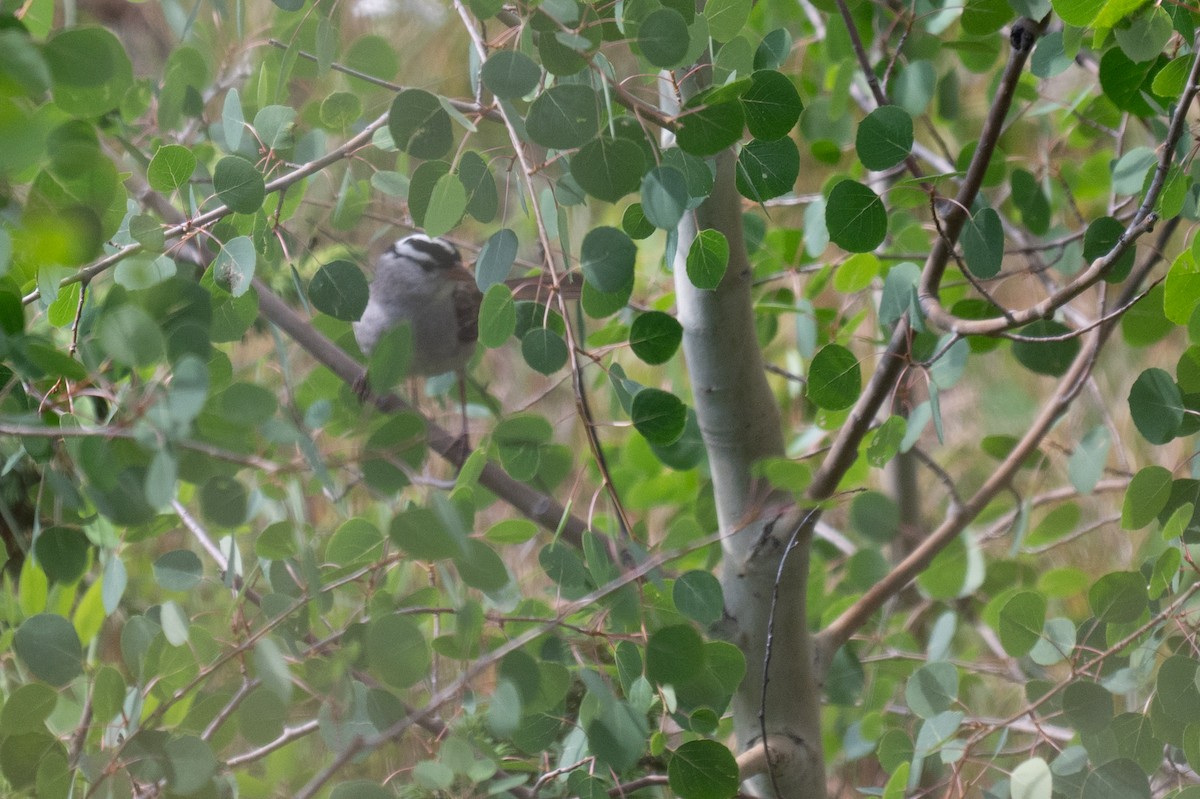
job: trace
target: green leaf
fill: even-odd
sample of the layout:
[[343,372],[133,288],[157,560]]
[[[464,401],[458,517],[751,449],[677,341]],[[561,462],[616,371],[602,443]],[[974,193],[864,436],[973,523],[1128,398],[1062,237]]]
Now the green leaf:
[[689,279],[696,288],[709,290],[717,288],[724,276],[728,265],[730,252],[728,242],[724,234],[714,229],[704,229],[699,232],[689,248],[686,264],[686,270]]
[[967,221],[963,229],[961,239],[965,261],[972,274],[981,279],[991,278],[999,274],[1002,264],[1004,249],[1004,235],[1000,218],[996,211],[990,208],[983,208]]
[[[1089,262],[1108,254],[1118,242],[1124,233],[1124,224],[1112,217],[1100,217],[1092,222],[1085,233],[1083,253],[1084,259]],[[1127,277],[1134,262],[1134,250],[1131,246],[1111,267],[1105,275],[1105,280],[1109,282],[1118,282]]]
[[456,569],[465,584],[486,592],[495,592],[505,587],[512,580],[507,569],[497,553],[482,541],[468,538],[464,543],[465,553],[455,558]]
[[745,115],[741,101],[736,99],[707,105],[700,103],[694,107],[689,107],[679,119],[680,126],[677,132],[677,141],[681,149],[691,154],[703,157],[714,155],[732,145],[741,137],[745,122]]
[[1143,371],[1131,387],[1128,399],[1131,417],[1140,434],[1152,444],[1165,444],[1176,437],[1184,416],[1184,404],[1179,388],[1169,374],[1162,369],[1152,368]]
[[[1013,355],[1020,364],[1034,373],[1052,376],[1060,376],[1065,373],[1080,350],[1080,342],[1076,336],[1059,340],[1043,342],[1033,341],[1015,341],[1012,346]],[[1021,335],[1032,339],[1058,337],[1071,332],[1067,326],[1055,320],[1039,320],[1019,330]]]
[[601,121],[599,99],[591,87],[578,84],[558,84],[541,93],[531,104],[526,120],[526,130],[533,141],[547,148],[560,150],[580,147],[593,138],[599,129]]
[[260,210],[265,194],[265,184],[261,173],[249,162],[239,156],[226,156],[217,163],[213,173],[213,183],[220,200],[233,211],[241,213],[251,214]]
[[525,480],[531,479],[537,474],[544,446],[550,441],[552,429],[544,417],[529,415],[509,416],[500,422],[493,431],[493,440],[497,443],[501,461],[507,471],[515,478]]
[[905,690],[905,700],[910,710],[918,716],[925,719],[932,718],[952,707],[957,699],[959,684],[958,670],[953,664],[944,661],[928,663],[921,667],[909,678]]
[[1086,433],[1080,440],[1068,460],[1068,474],[1073,487],[1081,494],[1090,494],[1095,488],[1103,474],[1111,441],[1107,426],[1098,425]]
[[960,23],[964,32],[972,36],[986,36],[995,33],[1014,16],[1012,8],[1007,0],[972,0],[965,5]]
[[678,66],[687,54],[690,46],[688,25],[682,14],[670,7],[664,7],[651,12],[643,18],[638,28],[637,44],[648,61],[655,66],[666,69]]
[[389,528],[389,537],[415,560],[433,561],[456,557],[463,553],[464,541],[444,524],[432,509],[413,506],[394,516]]
[[481,77],[484,86],[495,95],[503,99],[518,99],[532,92],[537,86],[543,73],[536,63],[525,54],[514,50],[501,50],[492,54],[482,66]]
[[88,567],[90,545],[85,534],[79,529],[55,526],[43,530],[34,541],[34,550],[39,564],[51,582],[68,585],[75,583],[84,573]]
[[153,564],[153,570],[156,582],[165,590],[178,591],[189,591],[199,583],[203,575],[203,566],[198,556],[190,550],[178,549],[164,553]]
[[1082,733],[1096,732],[1107,727],[1112,720],[1112,695],[1101,686],[1089,680],[1078,680],[1066,687],[1062,694],[1062,709],[1069,722]]
[[97,320],[97,337],[105,352],[118,363],[137,368],[156,363],[164,356],[164,341],[159,327],[142,308],[134,305],[122,305],[111,309]]
[[724,612],[724,598],[719,579],[709,572],[701,570],[693,570],[679,577],[672,588],[672,598],[677,609],[687,617],[703,625],[710,625],[721,619]]
[[475,265],[476,282],[480,289],[485,292],[493,286],[507,279],[517,254],[519,242],[515,232],[507,228],[502,228],[490,236],[481,249]]
[[1147,775],[1137,763],[1130,759],[1120,758],[1100,765],[1088,774],[1083,784],[1081,799],[1151,799],[1151,790]]
[[210,745],[199,737],[188,735],[170,739],[164,746],[167,769],[167,784],[174,793],[181,795],[194,795],[207,786],[217,769],[217,762]]
[[251,744],[261,746],[273,741],[282,734],[287,717],[287,706],[271,691],[261,687],[253,690],[237,708],[238,730]]
[[434,237],[443,235],[455,227],[462,218],[466,210],[467,202],[466,189],[458,175],[451,173],[440,176],[433,187],[427,208],[423,217],[423,226],[427,234]]
[[512,292],[507,286],[501,283],[493,285],[485,292],[479,312],[479,342],[488,348],[496,348],[502,346],[515,331],[517,318],[516,307]]
[[493,220],[498,210],[498,200],[495,181],[487,163],[476,151],[466,151],[459,158],[458,175],[465,189],[467,197],[466,212],[478,221],[485,224]]
[[855,147],[860,160],[865,167],[872,170],[884,170],[904,161],[910,152],[913,144],[913,125],[911,116],[902,108],[891,104],[874,109],[858,126]]
[[651,444],[667,445],[677,440],[683,432],[687,417],[687,409],[683,402],[673,394],[659,389],[643,388],[633,397],[630,413],[634,426]]
[[1195,309],[1200,303],[1200,265],[1196,261],[1193,252],[1189,249],[1183,251],[1176,257],[1169,270],[1165,282],[1163,298],[1163,310],[1166,317],[1178,325],[1187,325]]
[[320,119],[323,126],[336,131],[346,131],[362,116],[362,101],[357,95],[349,92],[339,91],[331,94],[322,100],[320,107]]
[[235,478],[225,475],[216,475],[209,478],[200,489],[199,496],[201,510],[205,518],[212,523],[224,527],[235,527],[243,523],[247,517],[249,502],[248,492],[243,484]]
[[310,283],[308,290],[309,299],[318,310],[337,319],[345,321],[355,321],[360,318],[366,306],[369,295],[368,284],[361,270],[354,263],[344,260],[337,260],[320,267]]
[[1174,655],[1161,662],[1156,679],[1157,697],[1167,715],[1179,721],[1191,723],[1200,715],[1200,690],[1197,686],[1196,681],[1200,664],[1196,660],[1184,655]]
[[418,89],[408,89],[399,93],[394,99],[389,112],[388,128],[394,143],[400,150],[422,160],[437,159],[447,152],[453,142],[451,119],[436,96],[426,91]]
[[523,358],[530,367],[544,375],[550,375],[562,368],[567,362],[569,355],[568,346],[560,334],[547,328],[532,328],[521,338],[521,349]]
[[1009,598],[1000,611],[998,632],[1002,646],[1009,655],[1016,658],[1026,655],[1040,639],[1045,624],[1046,600],[1042,594],[1030,591],[1021,591]]
[[708,22],[709,32],[712,39],[718,42],[727,43],[740,33],[747,21],[752,8],[752,0],[711,0],[704,5],[703,12]]
[[341,524],[330,539],[325,551],[325,558],[335,565],[344,567],[372,562],[379,559],[384,553],[384,536],[372,523],[360,518],[352,518]]
[[44,45],[42,52],[53,79],[52,93],[56,105],[68,114],[80,117],[97,117],[117,107],[133,84],[132,65],[125,48],[117,38],[107,30],[97,27],[77,27],[55,33]]
[[222,244],[211,268],[214,280],[218,285],[224,288],[235,298],[244,296],[248,291],[255,273],[257,254],[252,240],[246,236],[239,236]]
[[615,202],[630,193],[637,190],[641,182],[644,164],[643,152],[638,145],[627,139],[601,136],[584,145],[570,160],[570,174],[585,192],[607,202]]
[[165,255],[150,257],[136,255],[119,262],[114,272],[114,281],[129,290],[141,290],[155,286],[175,276],[177,270],[175,262]]
[[786,137],[773,141],[754,140],[743,147],[738,158],[735,181],[738,192],[757,203],[791,192],[799,174],[800,161],[798,148],[794,140]]
[[188,148],[174,143],[158,147],[147,168],[147,180],[153,189],[164,193],[176,190],[188,184],[197,164],[196,158]]
[[658,311],[648,311],[637,316],[632,323],[629,334],[629,343],[636,356],[648,364],[657,365],[667,362],[674,354],[678,348],[682,339],[683,331],[682,325],[671,315]]
[[1036,178],[1028,171],[1021,169],[1014,169],[1011,176],[1012,202],[1019,212],[1023,222],[1030,232],[1036,235],[1043,235],[1049,230],[1050,214],[1049,202]]
[[686,178],[679,170],[669,166],[655,167],[647,172],[641,181],[641,204],[645,218],[657,228],[667,230],[675,228],[681,219],[689,204],[689,193]]
[[886,237],[888,225],[887,213],[879,196],[867,186],[847,178],[838,183],[830,193],[825,210],[825,220],[831,241],[849,252],[868,252],[879,246]]
[[690,624],[680,624],[662,628],[652,633],[646,647],[646,677],[658,684],[683,684],[697,674],[703,665],[704,655],[704,644],[702,638]]
[[35,677],[54,686],[64,686],[82,673],[82,644],[72,624],[60,615],[42,612],[27,619],[17,628],[12,644],[14,650],[23,663]]
[[1067,24],[1077,27],[1085,27],[1089,26],[1100,10],[1100,5],[1094,0],[1051,0],[1051,5],[1058,16]]
[[752,136],[759,140],[770,141],[780,139],[787,135],[797,123],[804,106],[794,85],[790,79],[775,70],[758,70],[751,74],[751,85],[742,96],[746,125]]
[[1035,757],[1027,760],[1018,765],[1012,772],[1010,776],[1010,789],[1011,799],[1051,799],[1052,793],[1052,774],[1050,768],[1043,759]]
[[817,352],[813,359],[808,373],[807,394],[809,400],[822,409],[836,411],[851,407],[857,400],[862,388],[861,368],[857,359],[851,351],[837,343],[830,343]]
[[868,463],[875,468],[881,468],[889,462],[898,452],[907,430],[907,421],[901,416],[889,416],[874,433],[868,444],[866,455]]
[[1164,51],[1173,33],[1172,20],[1165,10],[1156,6],[1151,7],[1133,17],[1128,26],[1119,25],[1113,29],[1116,40],[1122,51],[1131,61],[1140,63],[1157,59]]
[[395,614],[388,614],[371,620],[366,631],[366,645],[368,658],[373,671],[387,684],[401,688],[411,686],[427,676],[431,661],[431,656],[428,644],[417,625],[407,617]]
[[581,244],[580,263],[585,279],[599,290],[606,293],[618,292],[632,281],[637,254],[637,247],[625,232],[615,228],[603,226],[590,230]]
[[1144,467],[1133,476],[1126,491],[1122,510],[1121,527],[1128,530],[1140,529],[1152,522],[1165,507],[1171,493],[1172,476],[1170,471],[1160,466],[1152,465]]
[[1089,604],[1093,613],[1100,621],[1119,624],[1132,622],[1138,620],[1146,609],[1148,599],[1146,587],[1146,579],[1138,572],[1113,572],[1100,577],[1090,588],[1088,596]]
[[728,799],[736,795],[739,782],[739,772],[736,760],[727,747],[715,740],[699,739],[684,743],[673,753],[668,765],[668,778],[671,791],[684,799]]

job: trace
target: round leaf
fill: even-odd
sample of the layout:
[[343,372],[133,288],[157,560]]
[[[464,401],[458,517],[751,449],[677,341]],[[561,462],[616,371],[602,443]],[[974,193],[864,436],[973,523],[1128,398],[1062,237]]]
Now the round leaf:
[[13,641],[13,647],[17,655],[34,676],[54,686],[63,686],[82,673],[82,645],[73,625],[65,618],[56,614],[42,613],[26,619],[16,631]]
[[644,388],[633,397],[630,414],[635,428],[652,444],[666,445],[675,441],[682,435],[687,419],[687,409],[683,402],[673,394],[659,389]]
[[1152,368],[1142,372],[1132,386],[1128,398],[1131,416],[1137,429],[1148,442],[1155,444],[1165,444],[1175,437],[1183,421],[1184,409],[1182,397],[1178,387],[1169,374],[1162,369]]
[[524,54],[514,50],[502,50],[492,54],[484,64],[481,70],[481,78],[485,87],[498,97],[505,99],[516,99],[531,93],[541,78],[541,70],[534,61]]
[[727,748],[719,742],[706,739],[698,739],[683,744],[674,752],[668,765],[668,777],[671,790],[684,799],[727,799],[736,795],[739,782],[739,772],[736,760]]
[[589,231],[582,243],[580,257],[581,267],[586,280],[602,292],[609,293],[619,291],[632,281],[637,253],[637,247],[625,232],[615,228],[603,226]]
[[[1079,339],[1073,337],[1060,340],[1044,342],[1030,341],[1017,341],[1013,343],[1012,350],[1014,356],[1024,367],[1038,374],[1053,376],[1061,376],[1069,367],[1080,348]],[[1032,339],[1057,337],[1071,331],[1066,325],[1054,320],[1039,320],[1019,330],[1021,335]]]
[[169,192],[187,185],[196,167],[196,158],[188,148],[174,143],[158,147],[147,168],[147,179],[152,189],[162,192]]
[[423,225],[427,234],[431,236],[441,236],[455,227],[464,215],[467,205],[467,195],[465,187],[457,174],[449,173],[439,177],[433,187],[423,219]]
[[591,87],[578,84],[558,84],[540,94],[531,104],[526,120],[526,131],[534,142],[551,149],[570,149],[582,146],[595,136],[601,122],[598,97]]
[[1102,621],[1113,623],[1125,623],[1136,621],[1145,610],[1148,602],[1145,578],[1139,572],[1113,572],[1103,576],[1092,585],[1088,595],[1089,604],[1096,617]]
[[882,243],[887,234],[888,222],[887,213],[879,196],[867,186],[847,178],[833,188],[826,203],[825,214],[826,225],[831,241],[849,252],[869,252]]
[[546,328],[535,328],[528,331],[522,338],[522,355],[528,365],[544,375],[550,375],[562,368],[568,360],[569,352],[566,343],[558,333]]
[[637,316],[630,328],[629,341],[635,355],[648,364],[657,365],[667,362],[678,348],[683,336],[682,325],[673,317],[660,311],[650,311]]
[[724,597],[719,580],[709,572],[701,570],[695,570],[682,575],[675,583],[672,590],[672,598],[679,611],[689,618],[703,625],[708,625],[720,620],[724,611]]
[[694,286],[701,289],[715,289],[720,283],[727,269],[730,252],[728,241],[719,230],[706,229],[699,232],[689,248],[686,265],[687,276]]
[[659,68],[673,68],[687,55],[690,44],[688,26],[682,15],[673,8],[665,7],[651,12],[641,22],[638,29],[638,45],[646,59]]
[[740,138],[745,124],[745,114],[740,100],[731,100],[688,110],[679,120],[680,126],[677,132],[677,141],[681,149],[698,156],[711,156],[730,146]]
[[751,85],[741,98],[744,109],[746,125],[752,136],[759,140],[768,141],[780,139],[788,134],[798,121],[803,108],[803,104],[791,80],[775,70],[757,70],[751,76]]
[[861,368],[857,359],[849,349],[835,343],[830,343],[817,352],[809,369],[807,389],[807,396],[815,405],[826,410],[837,411],[853,406],[861,391]]
[[685,176],[676,168],[663,166],[654,168],[645,174],[641,184],[642,210],[646,219],[656,227],[664,230],[676,227],[689,205],[689,193]]
[[643,171],[644,160],[641,148],[631,140],[620,138],[614,139],[601,136],[585,144],[569,162],[571,175],[585,192],[599,199],[609,202],[615,202],[639,187]]
[[345,260],[338,260],[321,266],[310,283],[308,292],[310,301],[320,312],[344,321],[354,321],[360,318],[366,306],[369,295],[368,284],[361,270],[354,264]]
[[479,342],[489,348],[499,347],[514,333],[517,319],[515,302],[511,291],[505,284],[496,284],[488,288],[482,301],[479,314]]
[[196,586],[202,577],[203,567],[199,558],[193,551],[180,549],[167,552],[160,556],[153,564],[153,570],[156,580],[160,586],[167,590],[180,591],[187,591]]
[[417,625],[411,620],[403,616],[392,614],[373,619],[368,627],[366,639],[368,659],[374,671],[388,684],[402,688],[412,685],[427,676],[431,659],[428,644]]
[[957,698],[959,683],[958,669],[952,664],[945,662],[932,662],[923,666],[912,675],[905,688],[905,697],[910,709],[921,718],[929,719],[951,708]]
[[704,643],[698,632],[689,624],[679,624],[660,629],[651,635],[646,647],[646,676],[652,681],[659,684],[683,684],[700,671],[704,660]]
[[1015,658],[1026,655],[1040,639],[1045,624],[1046,600],[1043,595],[1030,591],[1021,591],[1009,598],[1000,611],[998,632],[1002,646],[1009,655]]
[[961,235],[962,246],[967,266],[974,276],[985,279],[993,277],[999,273],[1003,261],[1004,236],[1000,218],[996,211],[990,208],[982,208],[966,222]]
[[389,113],[388,126],[394,143],[400,150],[423,160],[437,159],[448,151],[453,141],[451,119],[436,96],[426,91],[418,89],[408,89],[399,93],[394,99]]
[[87,569],[90,545],[85,534],[79,529],[64,527],[51,527],[42,531],[35,541],[34,551],[39,564],[52,583],[71,584],[77,581]]
[[799,174],[800,159],[796,143],[790,138],[785,137],[774,141],[755,140],[743,147],[737,161],[736,185],[738,192],[749,199],[759,202],[785,194],[792,190]]
[[502,228],[492,235],[484,244],[475,265],[476,282],[479,288],[485,292],[491,287],[506,280],[516,257],[519,243],[515,232],[507,228]]
[[220,200],[233,211],[248,214],[256,213],[261,207],[265,194],[265,185],[261,173],[249,162],[237,156],[227,156],[218,162],[213,173],[213,183]]
[[892,105],[876,108],[860,123],[856,138],[856,150],[860,160],[865,167],[872,170],[884,170],[904,161],[910,152],[913,144],[913,124],[911,116],[902,108]]

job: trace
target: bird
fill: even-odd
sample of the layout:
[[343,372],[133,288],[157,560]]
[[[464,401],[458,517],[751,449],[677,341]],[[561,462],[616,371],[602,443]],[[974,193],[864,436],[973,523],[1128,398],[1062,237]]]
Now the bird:
[[[475,350],[478,337],[478,317],[482,296],[474,277],[464,266],[458,249],[446,239],[415,233],[396,240],[378,259],[374,278],[370,284],[367,304],[359,320],[351,325],[357,342],[364,355],[369,355],[387,331],[401,324],[409,324],[412,335],[412,350],[408,374],[429,376],[457,372],[463,412],[462,448],[465,453],[469,447],[467,430],[465,369]],[[364,378],[355,388],[364,400],[370,390]]]

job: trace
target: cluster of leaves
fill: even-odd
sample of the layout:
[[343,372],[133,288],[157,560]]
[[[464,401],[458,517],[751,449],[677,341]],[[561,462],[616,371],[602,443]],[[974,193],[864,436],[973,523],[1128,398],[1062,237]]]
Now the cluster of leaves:
[[[120,39],[100,26],[54,27],[52,2],[26,3],[0,27],[0,422],[5,522],[15,553],[2,590],[4,705],[0,712],[0,773],[12,795],[367,797],[469,791],[599,796],[632,779],[699,799],[731,797],[740,783],[726,711],[743,680],[757,678],[762,657],[716,637],[726,604],[716,576],[715,515],[698,420],[679,379],[683,328],[660,281],[674,263],[698,289],[718,291],[744,245],[758,281],[757,335],[766,352],[804,373],[805,387],[776,386],[804,415],[789,415],[789,446],[810,456],[843,428],[864,393],[870,353],[899,324],[910,325],[908,401],[869,432],[840,484],[860,492],[829,520],[842,529],[813,548],[806,610],[813,629],[827,628],[893,571],[881,548],[904,548],[900,504],[877,489],[883,468],[938,441],[967,466],[940,481],[971,488],[1020,453],[1012,497],[985,497],[976,526],[939,550],[919,577],[916,623],[885,613],[874,636],[838,647],[825,674],[825,753],[891,798],[940,780],[981,783],[990,797],[1150,797],[1150,777],[1200,767],[1200,651],[1178,628],[1198,587],[1191,553],[1200,531],[1200,481],[1157,464],[1150,448],[1194,436],[1200,403],[1199,253],[1179,246],[1164,281],[1145,289],[1129,226],[1145,196],[1168,231],[1199,217],[1195,169],[1183,139],[1163,143],[1194,78],[1196,13],[1182,4],[1025,0],[917,4],[911,12],[869,2],[766,3],[548,0],[533,8],[470,0],[399,48],[378,34],[352,35],[329,4],[278,3],[261,22],[282,45],[252,49],[225,8],[178,19],[180,43],[152,77],[137,77]],[[355,351],[349,325],[367,302],[361,259],[381,212],[479,249],[480,339],[490,364],[518,351],[531,372],[473,391],[473,409],[498,416],[445,492],[418,478],[441,431],[418,412],[365,415],[327,355],[315,367],[256,323],[274,287],[314,309],[311,333]],[[1014,340],[941,331],[927,321],[922,267],[956,187],[980,148],[976,103],[1008,57],[1018,15],[1046,21],[1025,74],[1009,88],[1018,101],[967,212],[958,261],[937,284],[937,300],[960,322],[991,321]],[[1085,333],[1119,322],[1110,375],[1121,419],[1095,408],[1069,416],[1065,464],[1041,439],[1025,444],[1039,390],[1077,365]],[[557,303],[520,300],[504,281],[535,252],[584,276],[580,319]],[[679,229],[721,186],[715,157],[732,149],[745,215],[681,240]],[[564,502],[554,536],[509,513],[497,473]],[[561,407],[505,400],[568,383],[584,426],[607,431],[585,449],[555,433]],[[376,348],[369,367],[377,391],[403,383],[403,330]],[[803,496],[813,474],[809,458],[761,465],[776,487]],[[1123,375],[1129,347],[1156,359],[1186,335],[1189,344],[1173,367]],[[1102,525],[1104,492],[1122,492],[1121,529],[1158,531],[1139,542]],[[1042,293],[1060,302],[1010,330],[1005,315]],[[1070,544],[1103,536],[1125,561],[1089,560]],[[1040,81],[1077,82],[1069,102],[1042,99]],[[609,501],[583,525],[570,513],[607,487]],[[1110,450],[1151,465],[1105,477]],[[446,37],[469,50],[440,63],[425,44]],[[1058,290],[1110,254],[1099,275],[1068,296]],[[926,519],[961,504],[930,489]],[[609,399],[592,419],[587,392]],[[981,410],[955,411],[952,390]]]

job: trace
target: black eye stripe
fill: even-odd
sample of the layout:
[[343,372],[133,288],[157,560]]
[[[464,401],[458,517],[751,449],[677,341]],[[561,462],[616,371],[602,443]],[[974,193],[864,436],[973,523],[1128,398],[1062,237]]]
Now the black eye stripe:
[[[451,268],[460,262],[460,257],[456,249],[447,242],[439,239],[432,239],[422,236],[412,236],[394,244],[393,249],[398,255],[406,254],[419,264],[426,271]],[[404,249],[408,249],[408,253],[404,253]]]

